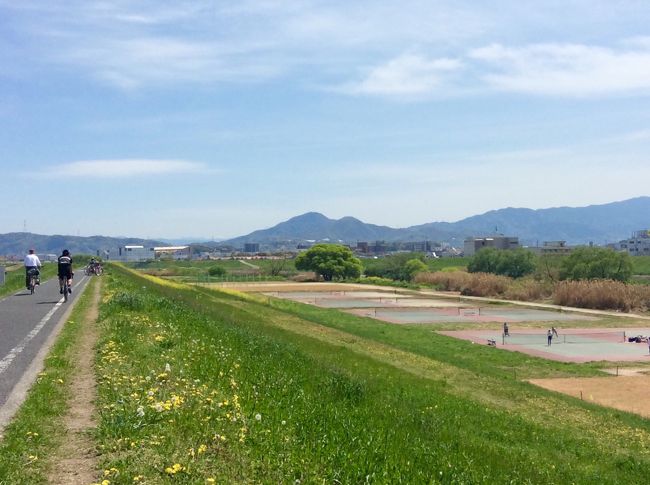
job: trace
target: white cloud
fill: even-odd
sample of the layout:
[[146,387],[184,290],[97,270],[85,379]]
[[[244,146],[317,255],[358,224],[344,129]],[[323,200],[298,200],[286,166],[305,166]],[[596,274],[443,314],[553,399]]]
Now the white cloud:
[[105,178],[126,178],[131,177],[194,173],[205,173],[208,169],[205,164],[194,162],[179,160],[128,159],[118,160],[95,160],[70,162],[51,168],[44,172],[47,176],[66,177]]
[[360,82],[346,87],[342,90],[352,94],[360,94],[417,97],[431,94],[444,83],[451,73],[461,69],[462,63],[456,60],[447,58],[430,59],[414,54],[405,54],[372,69],[366,77]]
[[478,62],[477,67],[486,71],[478,75],[489,87],[503,91],[524,93],[538,95],[582,97],[634,93],[646,93],[650,91],[650,47],[638,39],[629,48],[623,49],[577,44],[535,44],[522,47],[507,47],[499,44],[495,44],[472,50],[468,57]]

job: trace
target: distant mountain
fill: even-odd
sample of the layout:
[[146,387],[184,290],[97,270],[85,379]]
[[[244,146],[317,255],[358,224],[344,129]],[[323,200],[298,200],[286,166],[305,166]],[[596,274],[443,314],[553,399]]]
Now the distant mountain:
[[311,240],[354,243],[358,241],[413,241],[424,240],[444,242],[453,242],[460,247],[465,237],[501,234],[519,237],[522,243],[532,245],[552,240],[564,240],[571,244],[582,244],[590,242],[601,244],[617,241],[629,237],[632,232],[650,227],[650,197],[640,197],[623,201],[577,208],[563,207],[536,210],[521,208],[508,208],[491,211],[455,222],[436,222],[399,229],[365,223],[352,217],[335,220],[313,211],[290,219],[268,229],[255,231],[250,234],[222,242],[239,248],[246,242],[274,245]]
[[166,245],[158,241],[134,238],[119,238],[100,236],[85,237],[64,235],[54,235],[50,236],[23,232],[0,234],[0,255],[23,255],[31,248],[35,249],[38,254],[60,254],[63,249],[69,249],[72,254],[96,254],[97,250],[107,250],[116,251],[118,247],[126,245],[142,245],[152,247]]

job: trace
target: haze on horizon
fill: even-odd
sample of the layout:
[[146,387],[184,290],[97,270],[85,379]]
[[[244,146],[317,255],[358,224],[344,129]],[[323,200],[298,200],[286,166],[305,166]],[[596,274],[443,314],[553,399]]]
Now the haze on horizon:
[[352,216],[368,223],[397,227],[458,219],[505,207],[541,208],[600,204],[649,194],[650,159],[650,12],[645,1],[547,1],[544,5],[502,0],[484,6],[468,1],[379,0],[354,2],[302,0],[293,3],[270,0],[160,2],[151,0],[80,1],[0,0],[0,164],[3,174],[0,232],[28,231],[43,234],[116,235],[155,238],[239,236],[313,210],[332,218]]

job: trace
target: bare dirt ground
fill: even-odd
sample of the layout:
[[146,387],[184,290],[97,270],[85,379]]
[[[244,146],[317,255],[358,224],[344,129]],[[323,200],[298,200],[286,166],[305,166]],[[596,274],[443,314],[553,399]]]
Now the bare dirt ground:
[[534,379],[529,382],[544,388],[559,392],[591,402],[640,415],[646,417],[650,417],[650,375],[639,374],[623,376],[617,377],[575,378],[540,379]]
[[48,476],[48,482],[54,484],[82,484],[87,485],[96,481],[97,473],[97,454],[91,432],[96,426],[94,402],[96,398],[96,384],[94,370],[94,347],[98,337],[97,322],[101,288],[101,279],[94,287],[91,304],[83,319],[81,332],[78,344],[75,348],[73,358],[75,362],[76,371],[71,377],[73,384],[73,392],[68,413],[64,418],[65,434],[63,443],[52,460],[52,466]]
[[396,293],[394,288],[358,284],[344,283],[302,283],[280,282],[247,283],[243,282],[225,282],[223,283],[210,283],[210,286],[222,287],[239,291],[250,292],[288,292],[321,291],[325,292],[340,291],[348,291],[356,289],[367,290],[371,288],[390,293]]

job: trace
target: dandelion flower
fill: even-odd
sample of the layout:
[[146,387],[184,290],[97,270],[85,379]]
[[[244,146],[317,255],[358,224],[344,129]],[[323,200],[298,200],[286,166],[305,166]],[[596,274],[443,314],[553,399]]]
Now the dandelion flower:
[[262,417],[261,414],[257,413],[255,416],[255,420],[257,421],[261,421]]

